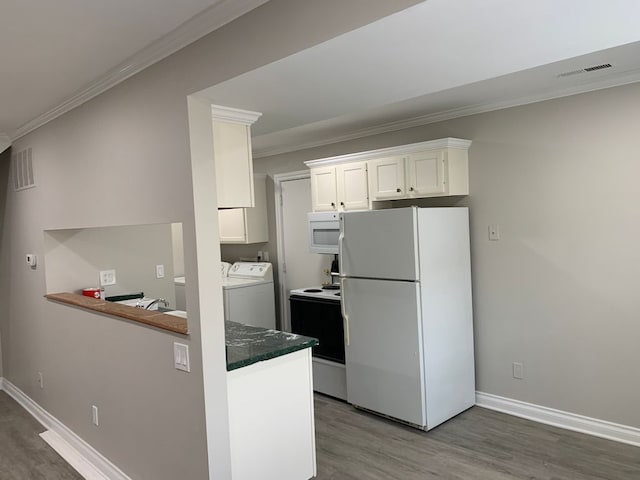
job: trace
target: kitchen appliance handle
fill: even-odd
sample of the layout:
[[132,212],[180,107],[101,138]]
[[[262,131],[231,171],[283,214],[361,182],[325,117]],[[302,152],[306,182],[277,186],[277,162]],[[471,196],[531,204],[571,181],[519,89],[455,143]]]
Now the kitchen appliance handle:
[[344,231],[343,224],[344,220],[341,216],[340,220],[340,231],[338,239],[338,262],[339,272],[341,275],[344,273],[343,266],[343,249]]
[[350,345],[349,318],[346,312],[346,299],[344,295],[344,286],[346,282],[346,278],[342,277],[340,280],[341,294],[342,292],[341,299],[341,311],[343,319],[343,323],[344,335],[345,347]]

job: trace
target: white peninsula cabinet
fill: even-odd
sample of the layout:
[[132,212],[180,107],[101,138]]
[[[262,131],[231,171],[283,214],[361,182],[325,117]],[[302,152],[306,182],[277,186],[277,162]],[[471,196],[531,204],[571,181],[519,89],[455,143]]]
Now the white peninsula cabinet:
[[407,146],[406,151],[397,155],[369,160],[369,194],[372,201],[437,196],[464,195],[469,194],[468,175],[468,156],[467,151],[471,142],[467,140],[449,138],[440,140]]
[[266,194],[266,175],[260,174],[255,174],[254,181],[255,207],[247,208],[240,208],[224,209],[218,210],[219,222],[219,236],[221,244],[246,244],[268,242],[267,212],[266,205],[267,201]]
[[312,206],[313,211],[336,211],[361,210],[369,208],[367,168],[367,162],[349,162],[349,163],[311,168],[311,180]]
[[212,104],[213,147],[216,175],[218,208],[254,207],[255,203],[253,183],[253,164],[252,160],[250,127],[261,115],[260,113],[241,110]]

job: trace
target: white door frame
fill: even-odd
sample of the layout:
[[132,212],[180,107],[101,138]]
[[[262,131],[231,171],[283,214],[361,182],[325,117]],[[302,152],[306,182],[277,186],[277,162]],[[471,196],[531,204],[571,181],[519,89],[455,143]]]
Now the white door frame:
[[283,243],[284,235],[283,226],[282,183],[286,181],[296,180],[310,178],[310,171],[306,170],[273,175],[274,184],[276,225],[276,235],[278,266],[278,281],[280,297],[280,313],[281,323],[280,328],[285,331],[290,331],[291,327],[286,276],[284,260],[284,247]]

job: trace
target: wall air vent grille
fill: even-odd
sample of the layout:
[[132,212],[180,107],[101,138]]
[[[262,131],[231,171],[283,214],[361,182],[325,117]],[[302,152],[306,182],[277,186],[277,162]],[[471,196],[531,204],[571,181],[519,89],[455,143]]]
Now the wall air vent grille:
[[613,67],[612,66],[612,65],[608,63],[604,64],[584,68],[585,71],[588,72],[605,69]]
[[574,70],[561,73],[557,75],[558,78],[565,77],[587,73],[600,70],[611,68],[613,64],[607,63],[606,64],[602,64]]
[[31,148],[27,148],[12,155],[13,172],[14,186],[16,191],[24,190],[25,189],[35,187],[32,150]]
[[569,72],[564,72],[558,75],[558,77],[565,77],[580,74],[582,74],[586,72],[582,69],[577,69],[579,70],[567,71]]

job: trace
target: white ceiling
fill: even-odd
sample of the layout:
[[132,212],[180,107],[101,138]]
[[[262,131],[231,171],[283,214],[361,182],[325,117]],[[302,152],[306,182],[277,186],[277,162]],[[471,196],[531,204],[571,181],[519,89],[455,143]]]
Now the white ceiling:
[[120,0],[98,1],[72,0],[2,0],[0,12],[0,50],[0,134],[15,138],[53,116],[60,114],[142,69],[261,4],[267,0]]
[[[252,129],[255,158],[435,121],[640,80],[640,1],[630,0],[427,0],[406,10],[205,90],[214,103],[261,112],[262,116]],[[3,0],[0,22],[0,60],[0,152],[5,144],[90,98],[229,21],[268,0],[148,0],[96,2],[77,0]],[[609,62],[614,68],[562,77],[557,74]]]
[[[209,88],[203,92],[215,103],[261,112],[262,116],[253,127],[254,158],[439,120],[640,80],[640,3],[636,0],[482,0],[429,0],[319,45]],[[609,62],[613,68],[563,77],[558,74]]]

